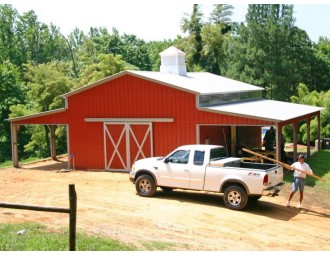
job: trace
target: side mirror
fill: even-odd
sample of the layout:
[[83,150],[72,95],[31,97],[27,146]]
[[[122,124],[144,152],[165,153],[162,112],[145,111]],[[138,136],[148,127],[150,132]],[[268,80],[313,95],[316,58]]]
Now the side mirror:
[[165,158],[164,163],[166,164],[170,162],[170,159],[169,158]]

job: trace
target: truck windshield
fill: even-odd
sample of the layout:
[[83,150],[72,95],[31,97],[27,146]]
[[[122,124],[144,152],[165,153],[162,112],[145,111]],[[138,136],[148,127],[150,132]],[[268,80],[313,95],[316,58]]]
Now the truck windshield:
[[224,147],[219,147],[211,149],[210,154],[210,161],[213,161],[223,159],[228,157],[226,151]]

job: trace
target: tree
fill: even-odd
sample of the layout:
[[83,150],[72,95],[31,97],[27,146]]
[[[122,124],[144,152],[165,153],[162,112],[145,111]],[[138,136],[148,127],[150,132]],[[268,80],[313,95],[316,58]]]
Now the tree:
[[[297,95],[291,97],[291,102],[296,103],[316,106],[325,108],[321,112],[321,136],[322,138],[326,137],[330,137],[330,90],[325,92],[321,91],[321,92],[314,91],[310,92],[305,84],[299,84],[298,91]],[[312,141],[317,139],[317,120],[316,118],[311,121],[311,139]],[[301,137],[302,142],[306,143],[307,138],[306,129],[306,123],[305,123],[299,127],[299,137]]]
[[224,4],[216,4],[210,16],[209,23],[207,23],[203,26],[201,34],[202,36],[203,48],[201,52],[201,62],[200,64],[204,70],[210,72],[214,74],[222,74],[221,70],[224,64],[224,41],[228,38],[232,28],[235,25],[231,22],[231,18],[233,6]]
[[126,66],[124,61],[123,61],[121,56],[115,56],[112,54],[99,54],[94,63],[92,63],[86,66],[86,68],[81,71],[78,86],[83,86],[97,81],[117,73],[126,69]]
[[229,40],[226,45],[226,67],[225,74],[231,78],[235,78],[239,77],[240,80],[265,88],[266,97],[284,101],[288,101],[291,95],[295,94],[298,84],[307,80],[310,73],[311,46],[311,42],[306,33],[306,32],[294,26],[293,9],[293,5],[280,5],[249,5],[248,12],[246,16],[247,25],[241,24],[236,31],[236,35]]
[[150,61],[148,49],[144,40],[139,39],[134,35],[130,35],[124,34],[122,37],[123,48],[122,55],[123,59],[128,63],[132,65],[137,67],[138,69],[147,71],[151,70],[152,65]]
[[17,38],[15,34],[15,23],[18,14],[16,10],[11,7],[11,5],[5,4],[4,5],[0,5],[0,63],[7,61],[14,64],[20,64],[18,59],[16,55],[17,49],[18,51],[16,43],[17,42]]
[[315,46],[313,49],[313,57],[311,63],[311,79],[308,84],[308,88],[311,90],[324,91],[330,89],[330,41],[329,39],[325,37],[321,37],[319,41]]
[[189,18],[189,14],[185,14],[186,17],[183,18],[181,28],[184,33],[188,32],[189,34],[187,38],[183,43],[184,48],[186,53],[186,63],[187,69],[192,71],[200,69],[199,63],[201,58],[201,52],[203,48],[201,31],[202,31],[203,24],[202,21],[203,15],[198,4],[194,4],[192,13]]
[[10,123],[5,120],[9,118],[10,107],[17,104],[24,103],[24,89],[22,81],[20,77],[18,68],[7,60],[2,64],[0,64],[0,162],[11,158],[11,141],[10,143],[11,136]]
[[[21,104],[11,108],[11,117],[19,116],[20,114],[33,113],[52,110],[64,107],[64,101],[61,96],[69,91],[73,87],[71,79],[65,74],[69,73],[70,67],[68,64],[61,62],[51,62],[47,64],[42,64],[35,66],[31,64],[27,64],[25,67],[25,75],[27,91],[27,102],[22,108]],[[47,126],[35,125],[37,126],[27,126],[26,131],[30,137],[30,139],[24,146],[24,152],[34,156],[43,157],[49,155],[49,130]],[[66,151],[65,140],[65,132],[61,129],[57,130],[58,139],[57,143],[65,147],[57,147],[57,150],[62,153]]]

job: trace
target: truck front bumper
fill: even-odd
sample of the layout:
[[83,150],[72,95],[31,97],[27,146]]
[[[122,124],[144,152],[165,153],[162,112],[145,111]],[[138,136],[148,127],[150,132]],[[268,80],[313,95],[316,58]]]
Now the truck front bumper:
[[281,189],[281,188],[284,184],[285,183],[280,183],[275,186],[269,188],[262,191],[262,195],[265,196],[277,196]]

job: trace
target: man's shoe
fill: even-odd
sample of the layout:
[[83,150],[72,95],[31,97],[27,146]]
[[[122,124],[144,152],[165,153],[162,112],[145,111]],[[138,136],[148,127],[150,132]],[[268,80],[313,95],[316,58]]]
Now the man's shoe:
[[286,207],[290,207],[290,201],[288,201],[286,205]]
[[301,203],[299,203],[297,207],[299,210],[301,207]]

